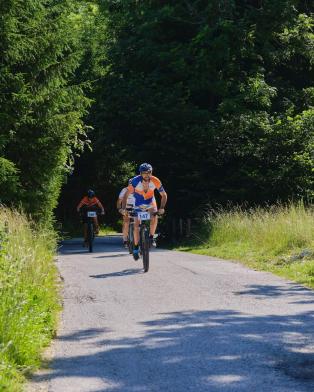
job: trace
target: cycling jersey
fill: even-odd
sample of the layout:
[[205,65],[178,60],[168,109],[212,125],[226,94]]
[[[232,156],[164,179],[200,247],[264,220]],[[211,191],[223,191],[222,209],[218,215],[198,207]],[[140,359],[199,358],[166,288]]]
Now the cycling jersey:
[[[133,194],[129,194],[127,200],[126,206],[129,207],[133,207],[135,204],[135,200]],[[126,187],[122,189],[120,193],[118,198],[121,200],[122,200],[124,196],[128,189],[127,187]]]
[[83,207],[94,207],[98,206],[102,211],[104,209],[103,206],[97,197],[94,197],[90,199],[86,195],[80,202],[77,207],[78,210]]
[[135,206],[138,207],[147,209],[147,207],[151,206],[155,208],[157,207],[156,202],[154,195],[155,188],[160,193],[165,191],[162,185],[160,180],[156,177],[152,176],[148,182],[144,182],[143,177],[139,175],[130,180],[128,187],[129,192],[131,192],[134,196],[135,202]]

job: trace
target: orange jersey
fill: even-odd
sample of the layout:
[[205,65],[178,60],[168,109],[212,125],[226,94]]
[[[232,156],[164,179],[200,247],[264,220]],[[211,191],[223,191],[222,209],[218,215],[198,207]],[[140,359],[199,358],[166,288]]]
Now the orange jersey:
[[86,195],[80,202],[77,207],[77,209],[79,209],[83,207],[92,207],[97,206],[101,209],[103,210],[104,208],[103,206],[97,197],[94,197],[90,199]]
[[134,195],[135,201],[135,206],[138,206],[148,204],[155,203],[154,192],[157,188],[158,193],[165,192],[160,180],[156,176],[152,176],[148,182],[144,185],[143,179],[141,175],[139,175],[130,180],[128,187],[128,191]]

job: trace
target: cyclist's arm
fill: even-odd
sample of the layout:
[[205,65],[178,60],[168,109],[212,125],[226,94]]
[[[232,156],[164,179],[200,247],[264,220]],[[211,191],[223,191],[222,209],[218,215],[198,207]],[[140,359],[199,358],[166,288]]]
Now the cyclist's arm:
[[122,202],[123,198],[121,199],[122,198],[118,198],[116,203],[116,207],[119,211],[122,207]]
[[161,197],[160,207],[158,211],[161,215],[162,214],[165,212],[165,206],[167,202],[167,194],[162,184],[159,179],[156,178],[156,187]]
[[124,211],[126,209],[127,199],[129,195],[130,193],[131,195],[131,192],[128,188],[124,195],[122,200],[121,207]]
[[102,204],[99,200],[98,198],[97,200],[97,204],[100,209],[101,209],[101,213],[104,214],[104,208]]
[[77,206],[77,212],[80,212],[80,210],[84,204],[84,200],[85,202],[84,197]]
[[161,197],[160,208],[160,209],[164,210],[165,206],[167,202],[167,193],[164,191],[160,192]]

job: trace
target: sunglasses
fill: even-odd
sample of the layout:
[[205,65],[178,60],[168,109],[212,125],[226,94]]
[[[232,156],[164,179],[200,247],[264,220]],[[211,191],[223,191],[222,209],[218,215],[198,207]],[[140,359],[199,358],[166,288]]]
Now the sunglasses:
[[141,172],[141,175],[150,175],[153,173],[150,171],[146,171],[148,172]]

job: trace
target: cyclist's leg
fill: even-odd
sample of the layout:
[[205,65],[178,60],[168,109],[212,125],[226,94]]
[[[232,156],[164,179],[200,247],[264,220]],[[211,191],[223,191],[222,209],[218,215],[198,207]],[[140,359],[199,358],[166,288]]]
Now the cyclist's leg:
[[123,218],[123,241],[127,241],[128,236],[129,224],[129,217],[126,215],[124,215]]
[[138,246],[139,242],[139,220],[136,218],[134,218],[134,245],[137,246]]
[[133,256],[135,260],[138,260],[139,258],[139,219],[135,217],[134,218],[134,229],[133,233],[134,239]]
[[158,217],[156,214],[155,216],[151,216],[150,227],[150,236],[154,236],[155,233],[157,228],[158,222]]
[[151,213],[150,228],[150,244],[155,247],[157,246],[156,241],[154,237],[157,228],[158,222],[158,216],[153,214],[157,212],[157,206],[156,202],[153,202],[151,205],[150,209],[149,207],[149,212]]
[[99,234],[99,225],[97,216],[93,218],[94,226],[94,228],[95,234]]
[[128,239],[129,224],[130,218],[126,215],[124,215],[123,218],[123,244],[126,248],[127,247]]
[[124,243],[128,241],[128,235],[130,220],[130,218],[128,214],[129,213],[132,211],[133,211],[134,206],[129,204],[126,205],[127,214],[125,215],[123,215],[123,241]]

